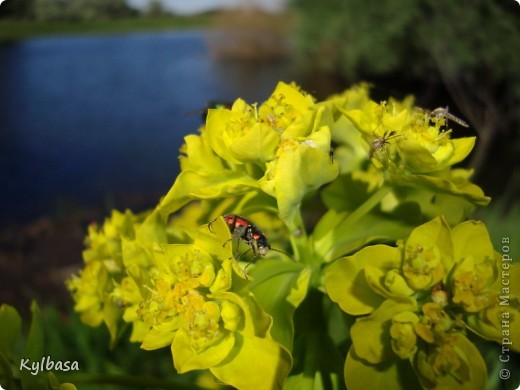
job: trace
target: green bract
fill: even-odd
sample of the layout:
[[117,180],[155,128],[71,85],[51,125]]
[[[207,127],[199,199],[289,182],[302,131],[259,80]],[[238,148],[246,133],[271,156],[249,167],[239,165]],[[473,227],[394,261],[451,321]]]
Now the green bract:
[[[378,245],[364,248],[354,255],[340,259],[327,268],[325,275],[325,285],[328,294],[345,312],[355,315],[370,314],[357,320],[351,330],[353,344],[351,353],[354,364],[381,364],[388,360],[406,359],[410,361],[420,383],[427,388],[461,385],[467,388],[484,386],[485,375],[476,375],[486,369],[483,360],[475,357],[477,350],[465,337],[462,331],[466,326],[478,334],[480,329],[486,329],[486,337],[497,340],[499,314],[495,313],[497,321],[486,321],[487,316],[500,305],[499,296],[501,292],[495,284],[499,263],[484,225],[480,222],[470,221],[462,223],[451,229],[443,218],[437,218],[414,229],[406,240],[397,242],[397,247]],[[361,382],[357,381],[354,373],[354,379],[347,377],[347,384],[356,389]],[[381,370],[393,370],[392,366],[384,367],[374,367],[374,375]],[[512,334],[518,335],[518,322],[514,320]],[[401,380],[391,376],[397,387]],[[513,308],[513,319],[517,316],[517,308]],[[430,349],[429,344],[436,346],[435,350]],[[387,340],[389,344],[385,345],[381,340]]]
[[[85,269],[68,283],[83,321],[92,326],[107,324],[113,342],[120,336],[123,323],[131,324],[130,342],[139,342],[144,351],[170,347],[175,369],[180,373],[204,369],[222,383],[239,389],[322,388],[391,388],[464,389],[483,388],[487,381],[487,368],[473,341],[507,342],[514,351],[520,346],[519,269],[512,261],[506,262],[495,252],[484,223],[468,220],[473,211],[491,200],[470,180],[471,170],[452,167],[467,157],[475,143],[475,137],[456,138],[441,110],[430,111],[414,107],[411,99],[376,102],[370,98],[368,85],[362,84],[319,102],[293,84],[279,83],[269,98],[258,106],[238,98],[230,108],[209,109],[206,122],[197,135],[186,135],[180,158],[181,171],[170,190],[153,211],[140,215],[114,213],[101,229],[91,226],[84,255]],[[506,270],[509,284],[503,285]]]
[[160,206],[161,212],[165,215],[175,211],[191,200],[222,198],[260,189],[276,199],[281,217],[292,230],[299,228],[297,215],[301,201],[306,194],[333,180],[338,175],[338,167],[329,158],[331,136],[329,126],[333,123],[330,111],[327,107],[315,104],[313,97],[301,92],[296,86],[279,83],[270,98],[260,106],[249,105],[239,98],[230,109],[219,109],[209,110],[206,126],[202,128],[200,137],[192,135],[185,138],[186,143],[182,150],[185,156],[181,157],[181,173]]

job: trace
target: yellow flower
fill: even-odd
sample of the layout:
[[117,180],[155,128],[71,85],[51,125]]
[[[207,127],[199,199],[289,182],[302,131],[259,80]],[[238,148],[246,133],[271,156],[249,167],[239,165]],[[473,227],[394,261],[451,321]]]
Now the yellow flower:
[[111,217],[106,219],[101,227],[94,223],[89,226],[86,241],[87,247],[83,253],[85,263],[96,261],[104,262],[106,267],[111,273],[122,272],[121,246],[121,239],[124,237],[131,239],[135,238],[135,232],[134,225],[142,222],[142,217],[135,216],[128,210],[123,214],[113,209]]
[[405,165],[414,172],[423,173],[438,171],[451,166],[463,160],[471,151],[474,146],[476,137],[472,137],[453,139],[451,137],[452,129],[444,129],[441,127],[449,125],[446,120],[438,120],[422,110],[414,109],[411,112],[412,120],[409,128],[402,140],[398,145],[399,151]]
[[390,328],[390,335],[392,339],[391,345],[394,352],[402,359],[408,359],[412,357],[417,350],[417,336],[413,326],[419,322],[419,318],[415,313],[409,312],[402,312],[395,315],[392,319],[392,324]]
[[436,283],[443,278],[446,270],[445,270],[441,261],[441,256],[437,247],[433,246],[424,247],[420,245],[413,246],[408,244],[405,248],[405,255],[403,267],[403,273],[412,287],[417,290],[422,290]]
[[442,309],[441,305],[432,302],[422,305],[422,315],[419,323],[415,324],[415,331],[427,344],[419,350],[414,359],[413,364],[423,387],[432,388],[436,386],[443,386],[447,388],[454,388],[462,386],[466,388],[482,387],[486,377],[486,366],[476,347],[461,332],[465,327],[459,316],[453,319]]
[[130,336],[130,342],[138,342],[142,341],[144,336],[147,331],[147,327],[145,323],[141,321],[137,313],[139,308],[139,304],[143,301],[143,293],[133,277],[127,276],[122,279],[120,283],[116,285],[111,295],[114,302],[123,310],[122,319],[127,323],[132,323],[132,332]]
[[[336,149],[342,173],[349,172],[353,169],[361,170],[367,158],[384,174],[384,181],[390,185],[403,187],[416,190],[426,190],[429,198],[436,194],[457,196],[477,205],[486,205],[490,200],[479,187],[469,182],[470,170],[452,169],[453,165],[463,160],[471,151],[475,143],[475,137],[459,138],[452,139],[447,120],[432,115],[425,110],[414,108],[412,99],[407,99],[401,102],[392,99],[378,103],[368,98],[368,89],[365,88],[358,98],[353,100],[353,104],[336,97],[332,99],[346,120],[337,119],[334,126],[333,139],[340,144]],[[364,160],[360,154],[359,148],[360,142],[364,149]],[[361,140],[353,134],[353,126],[361,136]]]
[[261,190],[276,199],[281,217],[291,230],[297,230],[300,203],[306,194],[333,180],[338,175],[338,166],[330,160],[331,127],[333,120],[329,106],[316,104],[311,96],[302,92],[294,85],[279,83],[270,98],[258,107],[238,99],[230,109],[209,110],[206,126],[201,131],[201,136],[192,135],[185,138],[186,143],[181,151],[186,155],[181,157],[181,172],[171,189],[161,203],[160,208],[163,215],[169,215],[193,199],[217,199]]
[[385,167],[389,167],[388,163],[392,162],[394,169],[402,167],[413,173],[429,173],[442,170],[461,161],[469,154],[475,143],[475,137],[451,139],[451,130],[441,128],[447,125],[446,121],[435,118],[422,110],[413,109],[411,99],[400,102],[394,100],[378,103],[368,100],[360,107],[339,109],[349,118],[363,135],[367,144],[369,158],[375,157]]
[[452,244],[450,230],[446,222],[443,218],[435,218],[435,219],[414,229],[404,246],[404,256],[402,270],[405,277],[410,287],[416,290],[423,290],[432,287],[445,277],[453,264]]
[[81,313],[81,320],[90,326],[98,326],[102,321],[106,324],[111,336],[111,343],[115,342],[122,313],[121,309],[123,302],[113,294],[125,274],[125,265],[123,259],[123,241],[135,242],[136,233],[143,225],[149,214],[135,216],[128,210],[124,214],[113,210],[111,218],[106,219],[103,225],[99,227],[95,224],[89,225],[88,234],[86,241],[87,247],[83,253],[83,257],[86,264],[79,276],[74,276],[66,283],[76,303],[75,310]]
[[81,313],[80,319],[87,325],[94,327],[98,326],[103,320],[103,307],[105,303],[107,291],[111,290],[113,285],[109,278],[106,270],[100,262],[92,262],[81,271],[79,276],[73,276],[67,282],[67,287],[72,293],[75,303],[74,310]]
[[[456,353],[452,344],[444,344],[435,349],[432,353],[427,354],[423,351],[418,352],[417,365],[419,377],[423,382],[434,384],[435,385],[442,381],[443,378],[451,374],[455,377],[457,376],[457,371],[459,371],[463,362],[460,357]],[[460,378],[460,382],[466,382],[468,378]],[[434,387],[430,385],[429,387]]]
[[[325,286],[328,296],[350,315],[367,315],[357,319],[351,330],[352,345],[345,364],[346,383],[351,388],[362,388],[361,384],[391,381],[397,387],[400,383],[399,371],[405,369],[400,361],[405,359],[411,363],[421,385],[426,388],[442,387],[449,388],[464,386],[468,388],[478,388],[483,386],[486,380],[485,364],[477,349],[464,335],[463,331],[468,328],[487,338],[498,340],[500,336],[496,328],[502,319],[501,312],[493,309],[488,300],[496,286],[492,286],[495,274],[489,260],[495,255],[484,225],[474,221],[463,222],[451,230],[443,217],[438,217],[414,229],[404,243],[399,240],[396,247],[381,245],[368,246],[351,256],[341,258],[327,268],[325,272]],[[519,322],[512,318],[511,329],[517,329]],[[466,312],[452,311],[455,305],[461,306]],[[474,308],[479,310],[477,314],[467,310]],[[468,288],[472,280],[478,282]],[[486,305],[479,305],[482,298]],[[477,257],[481,262],[473,261]]]
[[[265,174],[259,181],[260,188],[268,194],[276,198],[280,215],[292,231],[302,227],[298,225],[299,207],[304,196],[324,184],[333,180],[338,174],[338,166],[331,163],[329,154],[331,138],[330,131],[327,126],[321,126],[306,137],[301,137],[294,139],[286,139],[280,145],[275,159],[267,164]],[[316,115],[321,116],[323,111],[320,109]]]
[[351,329],[352,345],[355,354],[370,364],[379,364],[392,360],[395,356],[393,352],[402,359],[412,356],[415,351],[415,342],[416,338],[413,334],[413,326],[417,321],[417,317],[414,313],[417,309],[417,303],[411,298],[403,299],[396,300],[385,300],[374,312],[367,316],[358,318]]
[[468,312],[477,312],[488,306],[494,301],[497,294],[491,291],[487,288],[490,283],[490,278],[496,272],[494,260],[491,260],[485,263],[475,264],[473,257],[468,257],[457,267],[457,271],[453,279],[453,302],[462,306]]
[[513,351],[520,352],[520,299],[515,295],[509,295],[509,305],[500,304],[508,297],[502,295],[502,301],[495,302],[494,305],[488,307],[476,313],[470,313],[466,319],[469,328],[474,332],[485,339],[494,341],[505,345]]
[[450,339],[451,335],[450,332],[459,325],[459,322],[452,320],[448,314],[442,309],[442,306],[433,302],[425,303],[422,307],[423,316],[421,317],[421,321],[415,325],[416,333],[425,341],[431,344],[444,342]]
[[[245,287],[247,283],[232,256],[231,245],[221,245],[230,239],[230,231],[223,219],[219,218],[211,224],[211,231],[206,224],[199,228],[192,244],[163,244],[155,247],[153,259],[156,271],[152,275],[148,291],[137,312],[140,321],[147,325],[142,340],[141,348],[149,350],[171,345],[172,354],[175,367],[179,373],[195,370],[208,369],[223,382],[239,388],[263,388],[280,387],[290,368],[290,354],[271,338],[270,331],[273,319],[261,309],[252,294]],[[255,366],[246,360],[256,354]]]
[[453,302],[460,305],[467,312],[477,312],[494,303],[499,291],[494,291],[491,287],[497,277],[497,257],[490,240],[489,235],[485,227],[482,223],[474,221],[468,221],[456,226],[453,230],[455,261],[457,263],[452,276],[452,288]]

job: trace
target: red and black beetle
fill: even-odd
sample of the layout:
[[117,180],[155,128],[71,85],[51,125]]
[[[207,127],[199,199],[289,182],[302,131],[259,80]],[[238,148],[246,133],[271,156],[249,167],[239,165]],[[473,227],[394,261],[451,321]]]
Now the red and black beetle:
[[[248,244],[255,255],[264,256],[266,255],[267,251],[271,249],[268,239],[260,229],[252,222],[245,218],[235,214],[225,214],[223,217],[232,235],[231,240],[238,238]],[[211,224],[216,220],[212,220],[208,226],[211,231]]]
[[[265,256],[268,250],[272,249],[267,238],[261,230],[253,223],[249,220],[236,214],[227,214],[222,217],[227,224],[232,236],[230,240],[226,241],[223,245],[225,245],[230,241],[237,238],[241,241],[245,242],[250,248],[239,256],[239,258],[251,250],[253,251],[253,256],[244,269],[244,273],[249,265],[254,261],[257,256]],[[212,220],[208,225],[211,232],[211,224],[216,220]]]
[[268,250],[271,249],[268,239],[258,227],[246,218],[233,214],[225,214],[223,217],[229,228],[233,238],[238,238],[247,243],[251,248],[255,255],[265,256]]

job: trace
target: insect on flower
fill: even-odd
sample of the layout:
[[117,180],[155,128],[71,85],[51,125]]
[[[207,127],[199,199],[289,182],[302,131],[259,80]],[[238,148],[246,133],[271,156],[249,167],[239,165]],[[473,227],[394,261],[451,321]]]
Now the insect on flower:
[[465,121],[450,113],[449,112],[449,107],[447,106],[445,107],[438,107],[432,110],[425,109],[420,107],[414,107],[417,109],[422,112],[426,112],[427,114],[431,115],[431,117],[438,119],[446,119],[456,123],[460,125],[461,126],[468,128],[470,126]]
[[385,131],[385,132],[382,137],[378,137],[374,132],[374,138],[371,143],[370,145],[369,158],[371,159],[377,151],[385,149],[386,145],[388,145],[391,143],[389,141],[394,138],[401,136],[401,135],[395,133],[397,132],[393,130],[391,131]]
[[445,118],[454,122],[464,127],[468,128],[469,126],[466,122],[456,116],[449,113],[448,106],[444,107],[439,107],[431,111],[431,114],[437,118]]
[[[254,252],[253,255],[247,264],[244,269],[244,275],[247,277],[246,271],[249,265],[259,256],[265,256],[268,250],[273,250],[288,255],[283,251],[271,248],[269,241],[262,231],[252,222],[245,218],[235,214],[225,214],[223,217],[232,235],[231,239],[227,240],[223,245],[224,246],[230,241],[237,239],[246,243],[250,248],[238,256],[238,259],[250,251]],[[215,219],[208,223],[208,228],[211,232],[211,224],[217,220]]]

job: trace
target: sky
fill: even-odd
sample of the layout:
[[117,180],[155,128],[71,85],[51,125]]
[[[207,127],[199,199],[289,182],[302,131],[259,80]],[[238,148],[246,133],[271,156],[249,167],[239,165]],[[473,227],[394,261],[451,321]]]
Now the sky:
[[[252,7],[257,7],[267,11],[276,11],[280,10],[285,2],[284,0],[161,0],[161,1],[165,8],[176,13],[183,14],[191,14],[219,8]],[[149,0],[127,0],[128,4],[137,8],[144,8]]]

